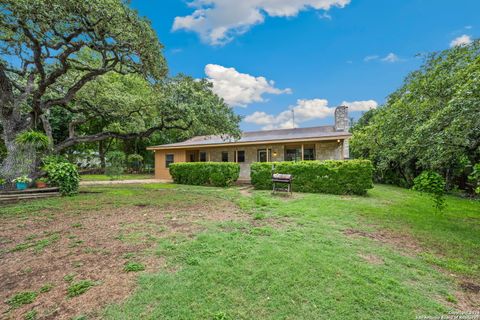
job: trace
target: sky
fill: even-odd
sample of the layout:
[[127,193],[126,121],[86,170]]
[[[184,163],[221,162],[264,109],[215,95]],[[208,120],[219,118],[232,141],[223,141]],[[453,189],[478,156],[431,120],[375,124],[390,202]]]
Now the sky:
[[[357,119],[367,110],[381,106],[389,95],[402,85],[403,79],[422,64],[422,55],[460,45],[466,45],[480,36],[480,0],[236,0],[131,0],[130,5],[150,20],[163,46],[171,75],[182,73],[198,78],[208,78],[213,84],[213,90],[224,99],[235,112],[243,116],[241,130],[260,130],[278,128],[305,127],[332,124],[334,107],[343,104],[349,106],[350,116]],[[291,109],[295,114],[295,125],[293,121]]]

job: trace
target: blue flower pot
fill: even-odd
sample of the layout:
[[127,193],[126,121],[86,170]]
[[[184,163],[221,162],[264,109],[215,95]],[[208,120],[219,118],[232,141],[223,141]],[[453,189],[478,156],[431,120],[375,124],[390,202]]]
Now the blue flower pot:
[[23,190],[27,189],[28,185],[27,183],[21,182],[17,182],[16,185],[17,190]]

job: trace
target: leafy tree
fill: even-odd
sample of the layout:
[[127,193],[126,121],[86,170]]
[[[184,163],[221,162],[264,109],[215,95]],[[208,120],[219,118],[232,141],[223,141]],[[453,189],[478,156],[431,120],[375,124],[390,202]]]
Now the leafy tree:
[[437,171],[445,177],[449,186],[466,181],[466,168],[478,162],[480,158],[480,42],[476,41],[470,45],[457,47],[427,56],[425,63],[419,70],[412,73],[407,77],[402,87],[390,95],[385,105],[374,112],[365,114],[363,119],[352,129],[353,137],[351,141],[352,156],[371,159],[376,167],[376,178],[380,181],[408,186],[412,185],[414,177],[424,170]]
[[[166,65],[161,52],[162,47],[148,21],[140,17],[120,0],[6,0],[0,3],[0,118],[3,129],[3,138],[8,154],[1,170],[10,174],[15,171],[15,158],[18,152],[17,135],[27,129],[41,126],[50,138],[52,129],[48,117],[50,110],[55,107],[63,108],[73,100],[78,92],[89,82],[101,75],[114,71],[122,74],[140,73],[152,80],[162,79],[166,72]],[[81,55],[87,53],[95,58],[96,63],[85,63]]]
[[437,211],[442,211],[445,207],[445,181],[443,177],[439,174],[435,172],[428,171],[424,171],[418,176],[414,180],[414,185],[413,189],[417,191],[423,192],[429,194],[434,202],[434,206]]

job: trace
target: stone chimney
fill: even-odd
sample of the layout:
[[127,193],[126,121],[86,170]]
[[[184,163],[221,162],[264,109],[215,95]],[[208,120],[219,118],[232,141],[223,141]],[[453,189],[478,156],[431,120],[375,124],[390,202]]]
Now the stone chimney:
[[[335,130],[338,131],[348,132],[350,124],[350,121],[348,115],[348,107],[346,106],[340,106],[335,109]],[[341,144],[343,159],[349,159],[349,143],[348,139],[343,139],[341,143]]]
[[347,106],[338,106],[335,110],[335,130],[338,131],[348,131],[349,129],[349,125],[348,108]]

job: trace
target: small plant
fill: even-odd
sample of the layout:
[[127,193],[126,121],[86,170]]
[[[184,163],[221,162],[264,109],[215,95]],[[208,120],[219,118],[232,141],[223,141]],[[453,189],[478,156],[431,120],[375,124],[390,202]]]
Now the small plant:
[[143,271],[145,270],[145,266],[143,264],[136,262],[127,262],[124,266],[124,271],[127,272],[136,272]]
[[79,281],[71,284],[67,289],[68,297],[72,298],[73,297],[78,296],[84,293],[96,284],[92,281],[88,280],[81,280]]
[[123,152],[119,151],[112,151],[107,154],[107,165],[105,173],[112,180],[119,176],[123,174],[125,170],[125,155]]
[[63,277],[63,280],[67,282],[72,282],[74,280],[75,274],[71,273],[72,274],[68,274]]
[[51,291],[51,289],[55,286],[51,283],[46,283],[48,284],[44,284],[40,289],[40,293],[46,293],[50,291]]
[[38,314],[36,310],[31,310],[29,311],[24,315],[24,319],[27,320],[36,320],[38,315]]
[[434,206],[436,210],[442,212],[446,205],[445,202],[445,188],[446,184],[444,178],[439,174],[435,172],[428,171],[424,171],[418,176],[414,180],[414,185],[413,189],[417,191],[423,192],[429,194],[432,198],[434,202]]
[[50,144],[49,138],[44,134],[40,132],[31,130],[27,131],[20,134],[16,137],[16,142],[23,145],[31,146],[37,150],[43,150],[48,149],[48,148]]
[[17,308],[22,306],[28,304],[32,303],[36,298],[39,295],[35,292],[31,291],[24,291],[26,292],[21,292],[16,294],[6,301],[8,305],[9,305],[13,308]]
[[16,178],[12,180],[12,182],[17,183],[19,183],[28,184],[32,182],[32,178],[31,180],[28,176],[24,175],[25,176],[21,176]]
[[0,178],[0,186],[4,185],[6,182],[6,180],[2,178]]

